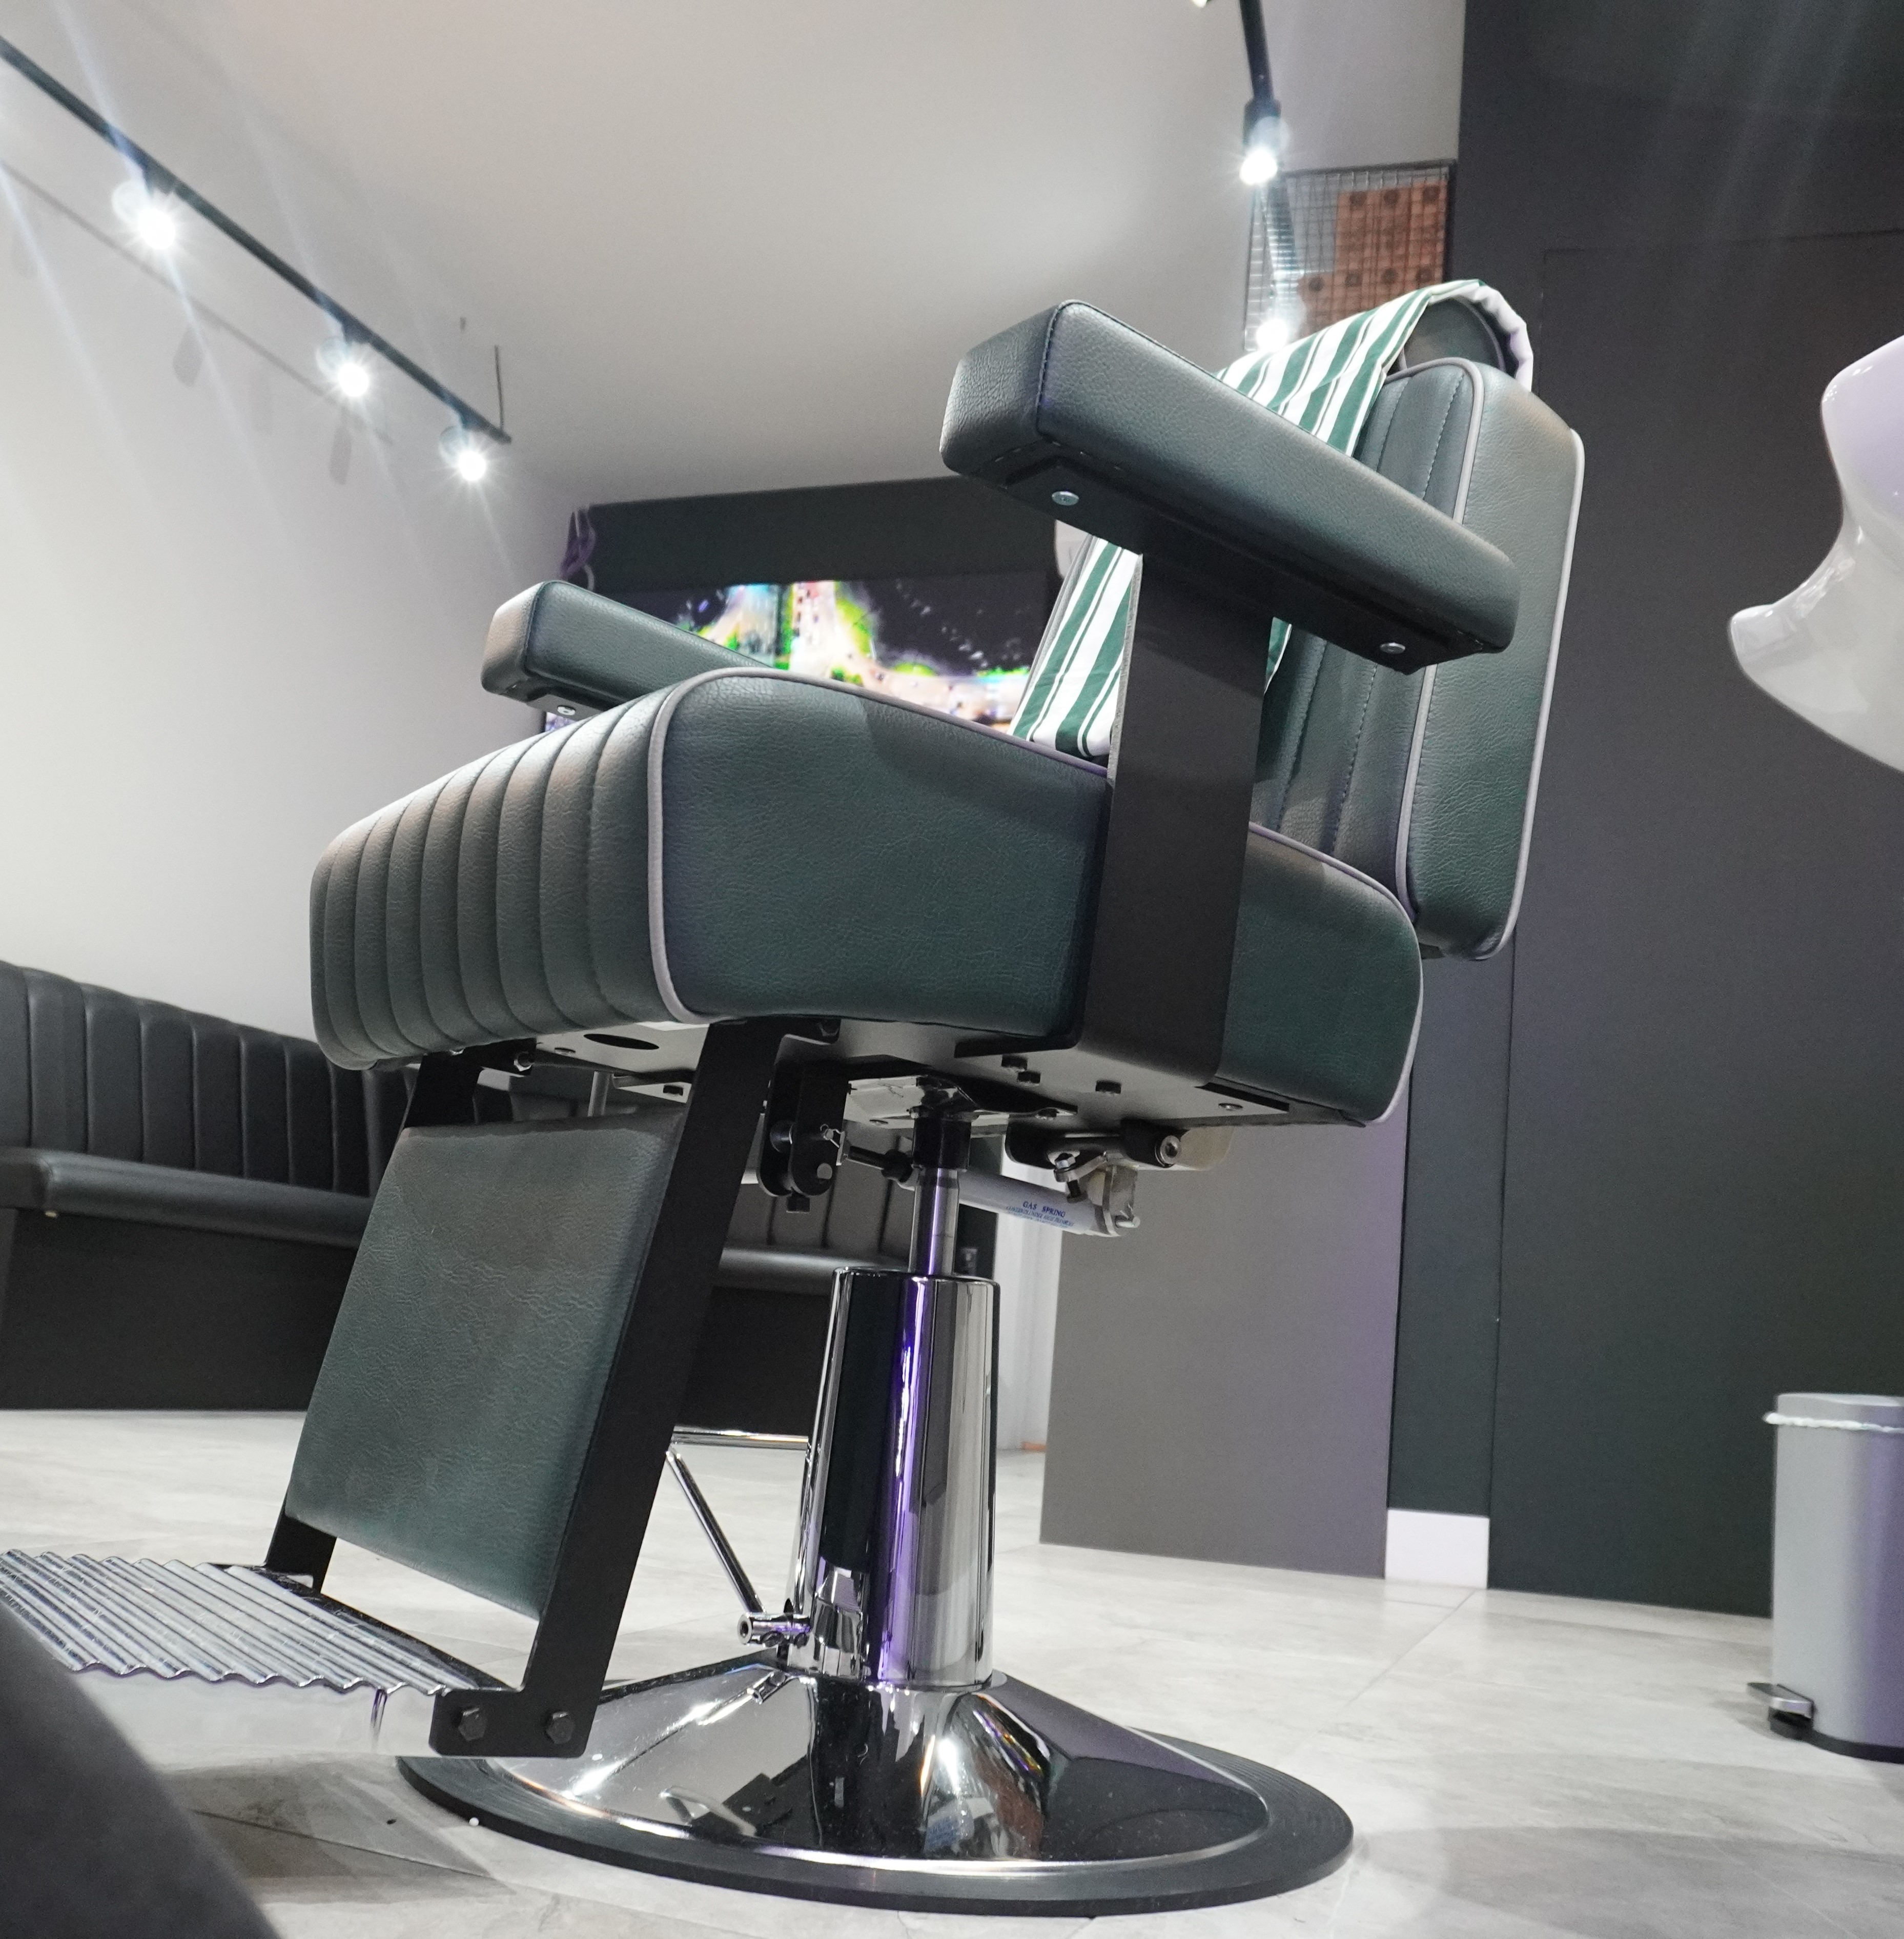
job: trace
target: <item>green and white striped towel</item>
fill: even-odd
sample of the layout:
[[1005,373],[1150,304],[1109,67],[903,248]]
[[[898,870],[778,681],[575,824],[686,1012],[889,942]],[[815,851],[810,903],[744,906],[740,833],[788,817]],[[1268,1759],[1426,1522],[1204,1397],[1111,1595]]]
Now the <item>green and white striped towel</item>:
[[[1531,388],[1533,357],[1524,321],[1496,292],[1478,281],[1455,281],[1425,288],[1334,324],[1282,349],[1252,353],[1221,373],[1222,381],[1345,453],[1355,449],[1376,395],[1425,309],[1437,299],[1463,297],[1486,313],[1505,338],[1518,382]],[[1110,753],[1123,656],[1139,562],[1136,556],[1095,538],[1088,540],[1069,573],[1036,656],[1011,734],[1072,754],[1102,760]],[[1286,621],[1272,625],[1266,651],[1265,686],[1279,662],[1289,629]]]

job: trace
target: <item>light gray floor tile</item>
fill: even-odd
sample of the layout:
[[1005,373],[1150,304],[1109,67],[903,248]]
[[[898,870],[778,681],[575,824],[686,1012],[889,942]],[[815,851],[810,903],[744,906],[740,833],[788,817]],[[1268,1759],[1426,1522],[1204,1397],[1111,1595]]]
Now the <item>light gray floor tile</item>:
[[[1753,1618],[1361,1580],[1040,1545],[1040,1457],[1013,1454],[999,1463],[997,1659],[1008,1673],[1130,1724],[1215,1744],[1286,1768],[1337,1797],[1359,1826],[1351,1861],[1334,1877],[1273,1901],[1097,1923],[1109,1939],[1863,1939],[1904,1931],[1904,1769],[1839,1758],[1772,1735],[1743,1684],[1766,1670],[1769,1626]],[[1071,1939],[1081,1921],[957,1919],[842,1909],[696,1886],[592,1864],[478,1828],[424,1800],[380,1760],[261,1759],[254,1755],[171,1763],[172,1781],[238,1858],[282,1932],[299,1939],[626,1934],[649,1939]],[[240,1560],[260,1557],[289,1469],[299,1423],[291,1416],[0,1414],[0,1546]],[[736,1605],[677,1492],[664,1488],[617,1646],[616,1675],[652,1676],[735,1653]],[[360,1551],[339,1550],[333,1592],[493,1670],[513,1670],[530,1634],[527,1622]],[[713,1448],[689,1457],[766,1599],[780,1594],[799,1486],[797,1455]]]
[[1756,1617],[1644,1604],[1592,1601],[1579,1598],[1489,1589],[1470,1592],[1476,1607],[1533,1621],[1547,1620],[1565,1624],[1723,1639],[1763,1634],[1765,1620]]
[[615,1906],[585,1898],[525,1889],[486,1877],[451,1872],[247,1825],[208,1821],[208,1828],[239,1867],[270,1920],[285,1939],[729,1939],[719,1927]]

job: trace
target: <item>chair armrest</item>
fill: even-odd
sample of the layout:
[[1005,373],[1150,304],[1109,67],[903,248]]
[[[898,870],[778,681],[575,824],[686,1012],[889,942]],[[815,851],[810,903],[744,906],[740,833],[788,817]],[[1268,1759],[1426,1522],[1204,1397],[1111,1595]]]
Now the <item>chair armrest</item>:
[[947,466],[1168,568],[1224,602],[1263,616],[1279,616],[1362,656],[1404,671],[1479,652],[1502,651],[1513,639],[1519,592],[1516,568],[1499,550],[1400,488],[1103,312],[1072,302],[1033,317],[975,348],[960,364],[947,407],[941,453]]
[[735,666],[742,656],[649,615],[566,582],[556,580],[531,587],[499,607],[489,628],[482,669],[482,685],[492,692],[533,704],[546,700],[597,710],[621,704],[707,671]]
[[17,1147],[0,1149],[0,1207],[84,1216],[303,1243],[354,1247],[360,1239],[372,1201],[364,1197],[56,1149]]

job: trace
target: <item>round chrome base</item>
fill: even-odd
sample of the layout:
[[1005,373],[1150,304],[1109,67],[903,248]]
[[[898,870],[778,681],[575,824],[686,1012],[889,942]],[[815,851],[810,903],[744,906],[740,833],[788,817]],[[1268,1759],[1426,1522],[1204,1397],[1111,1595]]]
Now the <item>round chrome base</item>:
[[607,1694],[579,1759],[403,1761],[403,1774],[426,1795],[494,1829],[594,1858],[704,1883],[813,1899],[923,1910],[1091,1915],[1173,1909],[1260,1898],[1315,1880],[1346,1855],[1353,1828],[1332,1800],[1295,1779],[1239,1758],[1123,1729],[1002,1676],[975,1689],[944,1691],[864,1685],[784,1669],[766,1656],[751,1656]]

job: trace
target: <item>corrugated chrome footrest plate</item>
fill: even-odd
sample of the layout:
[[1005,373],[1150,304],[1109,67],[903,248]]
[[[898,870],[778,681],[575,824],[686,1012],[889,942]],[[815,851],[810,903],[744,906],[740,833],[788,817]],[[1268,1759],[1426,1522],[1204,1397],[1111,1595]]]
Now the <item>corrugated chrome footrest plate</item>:
[[446,1690],[502,1688],[487,1674],[289,1579],[246,1566],[26,1554],[0,1553],[0,1606],[20,1620],[56,1655],[138,1745],[161,1753],[197,1747],[425,1752],[436,1696]]

